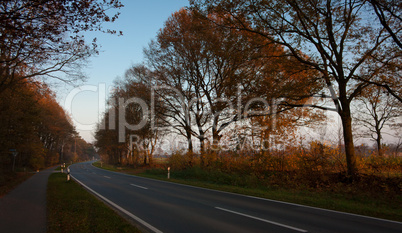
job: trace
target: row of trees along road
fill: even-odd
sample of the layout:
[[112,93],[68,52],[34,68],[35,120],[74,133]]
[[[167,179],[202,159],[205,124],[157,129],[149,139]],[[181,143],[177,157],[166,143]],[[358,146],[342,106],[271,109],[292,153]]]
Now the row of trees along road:
[[[0,116],[0,133],[1,137],[0,144],[0,172],[3,173],[11,172],[15,158],[15,168],[41,169],[62,162],[75,162],[81,160],[86,160],[92,158],[95,154],[93,147],[78,136],[68,116],[62,107],[57,103],[53,92],[45,85],[39,82],[25,82],[3,91],[0,95],[0,109],[2,113]],[[18,154],[14,159],[9,149],[14,149]]]
[[[205,163],[203,158],[209,131],[214,144],[218,144],[226,128],[236,122],[244,120],[244,113],[253,108],[254,113],[250,113],[247,118],[266,115],[264,102],[271,104],[278,98],[286,98],[295,105],[304,103],[307,97],[321,89],[323,84],[307,78],[318,74],[313,70],[309,69],[292,58],[284,56],[283,46],[271,44],[264,38],[254,37],[245,31],[223,28],[210,20],[224,20],[216,14],[207,19],[196,12],[182,9],[171,16],[166,22],[164,27],[144,51],[146,61],[146,65],[135,65],[127,71],[124,79],[116,83],[117,87],[111,99],[110,109],[106,114],[96,134],[97,146],[103,154],[107,154],[110,162],[121,162],[128,152],[129,163],[140,155],[134,155],[135,148],[130,148],[131,135],[140,135],[141,142],[148,141],[144,147],[144,163],[151,160],[157,139],[167,132],[173,132],[187,138],[189,155],[193,155],[193,136],[199,140],[201,152],[201,164]],[[122,124],[119,110],[123,102],[133,97],[143,99],[148,106],[153,106],[153,114],[141,130],[125,130],[123,143],[116,140],[122,129],[116,130],[116,125]],[[125,117],[128,123],[136,125],[145,117],[137,102],[126,106]],[[291,107],[282,105],[277,108],[277,112],[286,111],[297,118],[302,114],[314,116],[308,111],[291,111]],[[113,123],[110,128],[111,114]],[[254,46],[257,44],[264,44],[264,46]],[[282,80],[284,85],[278,85]]]
[[322,96],[331,99],[334,107],[311,105],[313,107],[337,112],[341,118],[346,156],[348,175],[352,176],[356,174],[356,160],[352,130],[352,113],[351,104],[362,92],[371,85],[376,85],[384,88],[401,102],[401,54],[402,6],[398,1],[388,0],[354,1],[333,1],[329,0],[307,1],[298,0],[250,1],[237,0],[233,1],[207,0],[191,0],[192,8],[202,12],[206,16],[212,13],[224,14],[226,21],[222,23],[214,21],[223,26],[248,32],[256,36],[262,37],[275,44],[283,46],[286,54],[309,68],[318,72],[317,80],[325,83],[328,94],[323,93]]
[[[118,83],[107,113],[96,134],[97,147],[116,162],[123,162],[124,158],[133,158],[130,135],[143,135],[148,143],[143,147],[148,155],[143,157],[145,164],[153,149],[152,142],[167,132],[174,132],[187,139],[189,155],[193,156],[193,138],[198,139],[200,145],[201,165],[205,162],[205,148],[218,144],[224,135],[235,131],[240,142],[251,124],[261,126],[256,132],[248,132],[249,136],[258,135],[261,143],[270,143],[265,138],[289,137],[296,132],[296,125],[318,123],[323,119],[322,111],[335,111],[341,118],[348,176],[353,177],[357,173],[355,149],[352,130],[353,101],[367,95],[375,86],[383,89],[391,96],[401,102],[400,62],[402,49],[399,45],[401,30],[401,5],[393,1],[288,1],[284,0],[268,1],[234,1],[192,0],[188,9],[182,9],[171,16],[157,35],[144,50],[145,60],[144,64],[134,66],[128,70],[123,80]],[[122,130],[116,130],[117,125],[122,124],[121,106],[138,115],[129,117],[128,110],[123,112],[132,125],[146,119],[145,127],[152,134],[145,134],[135,130],[124,130],[124,139],[119,143],[117,139]],[[153,100],[156,107],[152,116],[141,109],[139,102],[124,102],[133,96],[142,99],[151,107]],[[151,128],[152,124],[161,126]],[[244,122],[240,128],[238,122]]]
[[[120,1],[112,0],[108,1],[84,0],[39,0],[35,1],[21,0],[5,0],[0,2],[0,138],[0,173],[11,171],[12,157],[10,150],[16,150],[15,166],[36,169],[55,164],[60,161],[75,161],[79,159],[85,159],[94,155],[93,147],[79,137],[65,112],[58,104],[53,93],[42,80],[46,78],[54,78],[69,83],[84,79],[81,68],[87,58],[98,53],[98,46],[95,38],[88,44],[83,36],[83,32],[90,31],[98,31],[117,35],[116,31],[102,28],[105,22],[114,22],[120,13],[107,14],[108,10],[122,7]],[[78,158],[78,154],[84,157]]]

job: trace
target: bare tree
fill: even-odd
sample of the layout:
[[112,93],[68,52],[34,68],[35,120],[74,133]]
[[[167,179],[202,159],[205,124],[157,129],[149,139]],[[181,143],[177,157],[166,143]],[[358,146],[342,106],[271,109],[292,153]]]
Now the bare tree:
[[376,142],[377,149],[378,155],[383,156],[383,151],[382,147],[383,143],[383,130],[386,125],[390,126],[394,123],[397,118],[401,116],[402,112],[402,107],[400,102],[399,102],[383,89],[380,87],[375,86],[365,90],[364,94],[358,98],[358,104],[355,117],[356,122],[362,124],[367,130],[368,136]]
[[144,52],[149,66],[152,71],[152,75],[155,79],[155,84],[152,90],[155,94],[155,98],[161,99],[165,104],[166,110],[163,114],[166,124],[169,124],[177,134],[184,136],[187,140],[189,153],[193,151],[192,137],[196,134],[192,128],[192,116],[190,113],[190,107],[192,100],[194,97],[194,87],[188,80],[182,65],[185,60],[181,53],[171,47],[163,46],[162,42],[158,40],[150,43],[149,48],[145,49]]

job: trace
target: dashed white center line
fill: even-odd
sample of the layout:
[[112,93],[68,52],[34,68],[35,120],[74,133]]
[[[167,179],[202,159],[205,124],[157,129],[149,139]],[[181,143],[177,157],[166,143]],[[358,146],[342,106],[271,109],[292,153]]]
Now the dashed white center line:
[[103,176],[106,178],[111,179],[111,177],[107,176]]
[[132,186],[133,186],[144,189],[148,189],[148,188],[141,186],[133,184],[129,184]]
[[275,225],[290,229],[300,232],[309,232],[306,230],[294,227],[279,223],[271,221],[257,217],[253,216],[238,212],[222,208],[218,207],[214,207],[217,209],[231,213],[239,215],[250,218],[265,222]]

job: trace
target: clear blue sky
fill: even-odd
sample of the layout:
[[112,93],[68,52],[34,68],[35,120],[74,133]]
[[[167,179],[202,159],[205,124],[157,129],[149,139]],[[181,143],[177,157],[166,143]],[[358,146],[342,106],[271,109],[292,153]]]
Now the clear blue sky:
[[57,89],[57,93],[60,104],[70,113],[73,120],[80,123],[77,128],[81,136],[87,141],[92,142],[93,129],[92,125],[98,122],[98,114],[103,110],[99,106],[99,101],[102,106],[102,100],[99,99],[99,93],[103,100],[104,92],[94,91],[104,87],[108,88],[113,84],[113,80],[119,76],[123,76],[125,71],[132,65],[143,62],[143,48],[147,46],[151,39],[154,39],[159,29],[163,27],[164,23],[172,13],[183,7],[188,6],[188,0],[121,0],[125,6],[120,10],[121,14],[118,20],[112,24],[104,26],[119,31],[123,31],[123,36],[110,35],[99,33],[89,33],[87,39],[90,43],[92,37],[97,37],[102,52],[96,57],[89,59],[87,66],[84,70],[88,77],[87,81],[81,85],[83,87],[79,90],[69,86]]

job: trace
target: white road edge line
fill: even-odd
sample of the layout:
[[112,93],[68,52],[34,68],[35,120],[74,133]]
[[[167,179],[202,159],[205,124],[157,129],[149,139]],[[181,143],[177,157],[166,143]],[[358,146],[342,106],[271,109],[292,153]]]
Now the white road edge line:
[[260,218],[253,216],[238,212],[222,208],[218,207],[214,207],[217,209],[231,213],[243,216],[254,219],[265,222],[275,225],[290,229],[300,232],[309,232],[306,230],[294,227],[279,223],[275,222]]
[[106,178],[111,179],[111,177],[107,176],[103,176]]
[[133,186],[144,189],[148,189],[148,188],[141,186],[133,184],[129,184],[132,186]]
[[111,172],[109,173],[118,174],[124,176],[129,176],[138,178],[142,179],[151,180],[155,182],[159,182],[164,183],[181,186],[190,187],[190,188],[206,190],[213,192],[223,193],[231,195],[244,197],[270,202],[276,203],[293,206],[312,209],[322,211],[339,214],[344,215],[352,216],[362,218],[369,219],[377,221],[393,223],[394,224],[398,224],[402,225],[402,222],[391,220],[367,216],[359,214],[355,214],[351,213],[316,207],[305,205],[288,202],[275,200],[271,199],[254,196],[229,192],[225,191],[218,190],[205,188],[189,185],[177,183],[149,178],[132,175],[117,172],[111,171],[96,167],[91,162],[91,166],[102,171]]
[[156,233],[163,233],[163,232],[146,222],[138,217],[134,215],[128,211],[124,209],[110,200],[101,195],[87,186],[70,174],[73,179],[85,188],[103,200],[112,206],[130,217],[141,224],[146,227],[152,231]]

